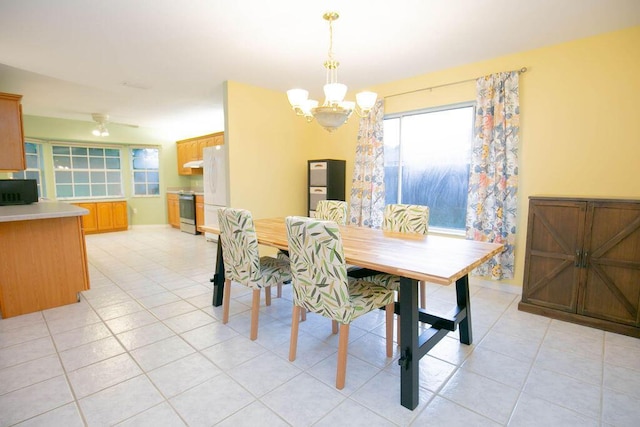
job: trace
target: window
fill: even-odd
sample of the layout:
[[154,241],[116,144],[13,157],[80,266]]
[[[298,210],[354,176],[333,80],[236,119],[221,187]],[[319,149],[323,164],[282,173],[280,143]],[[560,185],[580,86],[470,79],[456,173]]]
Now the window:
[[155,148],[131,148],[133,184],[133,192],[134,196],[159,195],[159,149]]
[[401,203],[427,205],[430,209],[430,227],[460,231],[465,230],[465,225],[471,144],[473,132],[474,103],[458,105],[407,113],[390,115],[384,118],[385,162],[385,203]]
[[44,182],[42,179],[43,162],[42,157],[42,145],[37,143],[29,142],[25,142],[26,171],[15,172],[11,175],[15,179],[35,179],[37,183],[38,197],[44,197]]
[[76,146],[68,146],[54,145],[52,147],[56,193],[56,198],[94,198],[120,196],[124,195],[122,189],[120,149]]

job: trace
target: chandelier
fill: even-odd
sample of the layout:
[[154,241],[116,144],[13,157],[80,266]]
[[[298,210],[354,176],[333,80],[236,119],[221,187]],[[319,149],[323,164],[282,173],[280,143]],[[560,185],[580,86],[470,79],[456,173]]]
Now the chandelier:
[[319,124],[328,131],[332,132],[346,122],[354,111],[361,117],[366,117],[376,102],[377,94],[373,92],[361,92],[356,95],[356,102],[344,100],[347,90],[347,86],[338,82],[337,73],[339,62],[334,59],[333,52],[333,22],[339,18],[339,14],[335,12],[327,12],[322,17],[329,22],[329,46],[328,57],[324,64],[326,71],[326,83],[323,88],[325,96],[325,102],[319,107],[318,101],[308,98],[309,92],[303,89],[292,89],[287,91],[288,99],[297,116],[304,116],[309,123],[315,118]]

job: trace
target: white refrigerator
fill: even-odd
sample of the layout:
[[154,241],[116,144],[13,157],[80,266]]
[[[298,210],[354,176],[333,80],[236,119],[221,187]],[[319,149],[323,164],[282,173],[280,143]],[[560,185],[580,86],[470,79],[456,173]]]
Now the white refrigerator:
[[[225,144],[212,147],[203,148],[203,181],[205,217],[205,225],[218,226],[218,210],[228,205],[227,164],[227,152]],[[210,233],[205,233],[206,240],[217,241],[218,235]]]

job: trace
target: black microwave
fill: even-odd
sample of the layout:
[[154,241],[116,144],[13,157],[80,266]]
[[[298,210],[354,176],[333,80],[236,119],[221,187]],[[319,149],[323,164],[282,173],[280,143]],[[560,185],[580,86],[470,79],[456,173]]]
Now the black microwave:
[[37,183],[35,179],[0,179],[0,205],[17,205],[34,203],[38,201],[38,196]]

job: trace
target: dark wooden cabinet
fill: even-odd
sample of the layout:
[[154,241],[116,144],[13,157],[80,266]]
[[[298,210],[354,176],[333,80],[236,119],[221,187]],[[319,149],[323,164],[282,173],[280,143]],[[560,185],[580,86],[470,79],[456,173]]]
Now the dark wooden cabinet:
[[522,302],[518,305],[521,310],[595,327],[640,338],[640,201],[602,199],[530,197]]
[[308,216],[314,217],[316,206],[319,200],[345,200],[345,181],[346,163],[344,160],[325,159],[321,160],[308,160],[308,188],[309,192],[308,201]]

